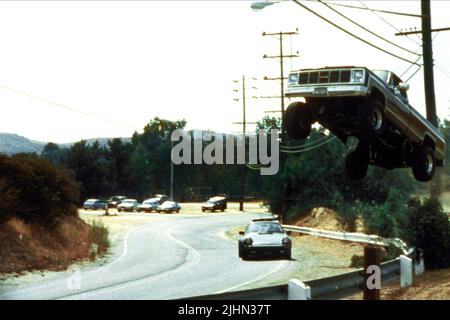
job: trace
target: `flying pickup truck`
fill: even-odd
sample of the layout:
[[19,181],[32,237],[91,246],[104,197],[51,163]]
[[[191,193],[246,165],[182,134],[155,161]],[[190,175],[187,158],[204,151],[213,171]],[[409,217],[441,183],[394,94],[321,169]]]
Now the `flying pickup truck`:
[[445,142],[443,136],[437,129],[409,104],[407,93],[409,86],[392,72],[384,70],[370,70],[364,67],[327,67],[318,69],[305,69],[294,71],[289,74],[285,97],[301,97],[305,100],[291,103],[286,110],[284,121],[287,133],[292,139],[303,140],[309,136],[312,124],[317,122],[336,136],[345,144],[350,136],[356,137],[359,141],[357,145],[349,149],[346,156],[346,172],[351,178],[359,180],[365,177],[369,164],[389,169],[411,167],[417,181],[428,181],[432,179],[436,166],[444,166]]

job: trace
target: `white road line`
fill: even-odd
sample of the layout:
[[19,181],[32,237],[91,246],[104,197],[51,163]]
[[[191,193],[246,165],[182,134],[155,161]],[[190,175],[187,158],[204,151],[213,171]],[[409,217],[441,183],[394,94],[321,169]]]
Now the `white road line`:
[[128,252],[128,246],[127,242],[129,237],[131,233],[132,232],[146,225],[141,225],[128,230],[124,238],[123,242],[124,248],[122,253],[120,257],[108,264],[100,267],[94,270],[87,272],[93,274],[103,270],[117,263],[123,259],[124,259]]
[[[171,231],[175,228],[173,227],[163,233],[171,240],[179,244],[187,249],[188,253],[185,261],[174,269],[171,269],[157,274],[151,275],[146,278],[131,281],[115,285],[114,284],[106,288],[98,289],[94,289],[88,292],[84,292],[79,294],[76,293],[70,296],[61,299],[72,299],[77,296],[87,300],[89,296],[103,294],[107,292],[110,293],[119,290],[123,290],[131,286],[138,284],[142,284],[147,283],[150,281],[154,281],[163,277],[167,277],[169,273],[175,272],[179,272],[196,264],[200,261],[201,257],[200,253],[188,244],[178,239],[171,235]],[[123,258],[126,255],[122,255],[119,259],[117,259],[114,263]]]
[[[283,261],[279,263],[278,267],[261,276],[235,286],[217,292],[214,294],[219,294],[224,293],[229,291],[233,291],[240,288],[252,283],[259,281],[267,277],[280,270],[282,266],[286,264],[286,261]],[[288,266],[290,262],[287,262]]]

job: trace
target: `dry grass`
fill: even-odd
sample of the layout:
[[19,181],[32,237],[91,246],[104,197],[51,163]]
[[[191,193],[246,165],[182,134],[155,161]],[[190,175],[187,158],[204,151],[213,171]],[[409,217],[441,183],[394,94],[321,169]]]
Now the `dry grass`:
[[[313,209],[305,215],[303,215],[297,220],[292,224],[295,225],[332,231],[344,232],[344,229],[339,221],[338,214],[334,211],[327,208],[318,207]],[[360,218],[356,224],[356,232],[364,232],[364,227]]]
[[64,270],[71,264],[75,262],[84,260],[88,258],[92,258],[93,247],[96,247],[95,251],[95,255],[105,253],[107,244],[104,240],[107,235],[107,231],[100,226],[92,227],[77,217],[68,217],[61,221],[55,229],[50,230],[39,226],[26,224],[22,221],[16,218],[12,218],[0,226],[0,273],[10,273],[14,272],[19,273],[35,270]]

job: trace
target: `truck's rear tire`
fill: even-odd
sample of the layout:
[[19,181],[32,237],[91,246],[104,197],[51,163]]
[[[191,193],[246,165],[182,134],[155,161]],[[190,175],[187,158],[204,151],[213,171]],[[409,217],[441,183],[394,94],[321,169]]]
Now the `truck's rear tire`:
[[358,111],[357,116],[357,123],[361,136],[359,137],[363,140],[372,140],[384,137],[387,127],[387,121],[384,113],[384,109],[383,104],[380,100],[376,99],[371,99],[364,103]]
[[422,146],[417,147],[413,152],[412,157],[412,169],[414,177],[419,181],[424,182],[430,181],[433,178],[435,170],[436,162],[434,157],[432,148],[428,146]]
[[360,142],[356,147],[352,147],[347,153],[345,161],[345,166],[347,175],[352,179],[357,180],[362,180],[366,176],[368,168],[369,162],[369,150],[368,146]]
[[284,119],[283,119],[287,133],[289,137],[295,140],[302,140],[306,139],[309,135],[311,131],[311,127],[312,123],[311,118],[310,111],[308,107],[305,103],[301,102],[292,102],[286,110]]

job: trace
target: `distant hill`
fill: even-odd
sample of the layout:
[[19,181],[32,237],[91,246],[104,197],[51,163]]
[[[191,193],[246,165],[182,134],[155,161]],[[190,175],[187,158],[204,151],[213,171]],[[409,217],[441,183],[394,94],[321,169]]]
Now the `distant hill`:
[[[8,154],[23,153],[34,153],[40,154],[47,142],[38,141],[34,141],[22,136],[16,134],[4,133],[0,133],[0,153]],[[91,139],[84,139],[90,144],[91,144],[98,140],[102,146],[107,146],[107,141],[114,138],[93,138]],[[67,143],[57,144],[62,148],[67,148],[73,145],[73,141],[72,143]],[[131,138],[120,138],[125,142],[131,141]]]
[[34,152],[40,154],[42,151],[46,143],[44,142],[33,141],[22,136],[15,134],[4,133],[0,133],[0,153],[13,154],[23,152],[28,153],[32,153]]

